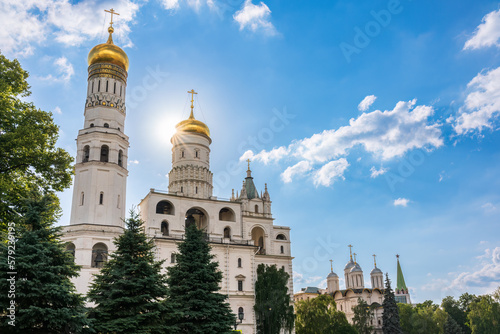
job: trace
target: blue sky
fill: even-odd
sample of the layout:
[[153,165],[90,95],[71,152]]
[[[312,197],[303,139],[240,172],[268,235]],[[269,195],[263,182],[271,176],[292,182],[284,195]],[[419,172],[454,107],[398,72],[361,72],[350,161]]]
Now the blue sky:
[[[439,300],[448,295],[458,296],[464,292],[489,293],[500,285],[500,136],[498,119],[500,112],[500,13],[498,1],[378,1],[181,0],[37,1],[19,0],[0,3],[0,48],[9,58],[17,57],[31,74],[32,100],[40,109],[52,111],[61,131],[59,144],[75,156],[77,131],[82,127],[87,75],[86,56],[93,46],[106,40],[107,21],[102,10],[112,8],[122,15],[115,18],[115,44],[122,46],[130,59],[125,133],[130,137],[127,207],[138,204],[151,188],[166,190],[171,163],[170,138],[177,122],[188,116],[188,90],[194,88],[198,92],[195,115],[209,126],[213,138],[211,168],[214,174],[216,196],[229,199],[232,187],[239,191],[246,164],[242,161],[251,157],[254,180],[259,191],[267,181],[276,224],[291,226],[296,291],[302,287],[324,285],[331,258],[339,275],[348,259],[348,244],[353,244],[367,281],[373,265],[372,254],[377,254],[378,267],[396,279],[396,254],[400,254],[402,267],[414,301]],[[69,224],[72,189],[60,194],[63,207],[62,225]]]

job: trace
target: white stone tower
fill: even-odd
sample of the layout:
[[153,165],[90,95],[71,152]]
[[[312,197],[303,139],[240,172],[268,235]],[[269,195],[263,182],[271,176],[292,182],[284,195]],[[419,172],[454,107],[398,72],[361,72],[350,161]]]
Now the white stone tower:
[[384,289],[383,274],[381,270],[377,267],[376,262],[376,256],[375,254],[373,255],[374,259],[374,270],[373,268],[370,274],[371,278],[371,282],[372,288]]
[[346,289],[352,288],[352,283],[349,276],[351,270],[355,265],[352,254],[352,245],[348,245],[348,246],[350,249],[350,259],[346,265],[345,264],[344,272],[344,276]]
[[172,150],[172,168],[169,174],[169,193],[190,197],[208,199],[212,197],[213,185],[212,186],[213,175],[209,168],[210,158],[210,147],[211,141],[209,128],[202,122],[194,118],[194,94],[198,94],[192,90],[187,93],[192,93],[191,106],[191,112],[189,118],[181,122],[176,125],[176,132],[171,140],[173,145]]
[[122,220],[125,216],[126,182],[128,173],[127,168],[127,161],[129,142],[124,132],[124,125],[126,112],[125,103],[128,63],[128,57],[122,49],[113,44],[112,35],[114,30],[111,24],[108,30],[110,35],[106,43],[95,46],[88,55],[88,88],[84,114],[85,118],[83,129],[79,131],[77,139],[77,150],[72,207],[70,224],[90,224],[122,226]]
[[327,279],[327,292],[331,294],[335,292],[336,291],[340,290],[339,282],[339,278],[337,274],[333,271],[333,260],[330,260],[331,264],[331,272],[328,274]]
[[351,269],[348,275],[350,283],[350,288],[357,289],[363,289],[364,287],[364,281],[363,272],[359,264],[357,263],[356,258],[357,253],[354,253],[354,265]]

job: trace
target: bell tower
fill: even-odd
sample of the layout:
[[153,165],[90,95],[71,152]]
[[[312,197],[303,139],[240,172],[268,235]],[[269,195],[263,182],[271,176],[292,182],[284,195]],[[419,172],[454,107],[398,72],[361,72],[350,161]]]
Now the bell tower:
[[77,149],[72,206],[70,225],[81,224],[89,224],[119,226],[123,225],[122,219],[125,218],[126,182],[128,174],[127,163],[129,140],[124,131],[126,111],[125,103],[127,76],[129,61],[125,52],[113,43],[112,35],[114,31],[113,24],[113,15],[119,15],[111,9],[111,22],[108,29],[109,35],[107,42],[95,46],[88,55],[88,82],[87,95],[84,111],[84,126],[79,132],[77,138]]

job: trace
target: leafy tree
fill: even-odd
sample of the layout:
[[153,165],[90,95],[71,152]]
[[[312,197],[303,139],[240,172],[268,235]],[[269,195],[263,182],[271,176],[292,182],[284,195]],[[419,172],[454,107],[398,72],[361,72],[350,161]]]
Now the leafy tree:
[[463,334],[463,332],[461,328],[457,322],[456,322],[452,316],[448,316],[447,320],[444,326],[444,334]]
[[167,295],[166,276],[160,272],[163,261],[155,261],[153,241],[148,239],[144,232],[143,223],[137,214],[131,209],[130,218],[126,220],[126,231],[114,241],[118,249],[110,255],[110,259],[104,266],[91,285],[88,298],[96,304],[90,315],[95,321],[95,328],[101,333],[133,333],[137,334],[175,332],[176,326],[171,327],[167,325],[168,320],[166,317],[173,311],[164,300]]
[[[11,301],[15,302],[15,328],[9,324],[14,318],[0,317],[0,332],[5,333],[39,334],[56,333],[82,333],[88,330],[89,322],[85,315],[84,298],[76,292],[75,288],[70,279],[78,276],[79,266],[75,265],[73,256],[65,250],[65,246],[60,240],[61,228],[53,225],[61,215],[58,200],[53,194],[41,195],[32,193],[29,199],[19,200],[19,205],[13,209],[20,217],[18,224],[9,223],[9,230],[11,236],[8,244],[4,233],[0,247],[0,292],[0,314],[10,314]],[[15,258],[15,263],[10,263],[9,254]],[[14,290],[15,296],[7,294],[9,290]],[[15,253],[11,254],[14,248],[8,246],[15,244]]]
[[425,301],[425,302],[418,304],[414,307],[412,305],[404,304],[398,304],[402,333],[411,334],[443,333],[443,327],[448,316],[446,312],[440,308],[431,301]]
[[218,269],[218,263],[213,261],[214,257],[210,252],[210,247],[203,237],[203,231],[198,229],[194,224],[187,226],[185,240],[178,245],[179,254],[176,255],[177,264],[168,268],[168,277],[167,282],[169,287],[168,302],[176,310],[173,314],[173,321],[180,329],[179,333],[200,334],[217,334],[230,332],[236,318],[232,313],[229,305],[226,301],[227,297],[219,293],[222,274]]
[[371,334],[374,326],[371,326],[371,321],[373,318],[373,311],[366,301],[358,297],[358,305],[353,308],[354,315],[353,320],[353,324],[359,334]]
[[18,217],[13,207],[21,205],[20,199],[29,197],[32,190],[43,193],[59,191],[70,186],[72,173],[71,166],[72,159],[66,151],[56,147],[56,142],[58,138],[58,127],[54,123],[51,113],[36,108],[33,103],[26,102],[21,99],[30,95],[29,86],[27,82],[28,72],[24,71],[17,60],[10,61],[0,53],[0,229],[5,230],[7,224]]
[[398,309],[395,299],[394,293],[391,287],[390,280],[387,273],[386,278],[384,295],[383,308],[383,334],[401,334],[403,333],[401,328]]
[[294,325],[294,318],[293,307],[290,302],[290,296],[288,290],[288,286],[289,274],[282,269],[277,269],[276,265],[268,266],[260,263],[257,269],[257,280],[255,284],[255,292],[256,298],[254,308],[256,314],[257,324],[257,332],[261,334],[276,334],[280,333],[282,329],[291,333]]
[[487,295],[478,297],[480,298],[469,305],[470,311],[468,314],[469,325],[473,334],[500,334],[500,304],[494,300],[493,296]]
[[337,311],[335,302],[332,296],[328,295],[321,295],[312,299],[297,302],[296,307],[296,317],[295,328],[297,334],[315,334],[319,333],[326,334],[355,334],[357,333],[353,326],[349,324],[344,313],[340,311]]

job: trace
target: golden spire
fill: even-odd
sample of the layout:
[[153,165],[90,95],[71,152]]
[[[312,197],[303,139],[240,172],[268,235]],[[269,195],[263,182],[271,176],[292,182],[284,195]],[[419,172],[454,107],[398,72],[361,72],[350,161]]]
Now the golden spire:
[[111,13],[110,27],[112,27],[113,23],[113,15],[120,15],[119,13],[115,12],[113,8],[109,9],[111,10],[103,10],[106,12]]
[[356,265],[357,264],[356,257],[357,254],[355,253],[353,253],[354,257],[354,261]]
[[374,257],[374,263],[376,269],[376,255],[375,254],[371,255]]
[[350,260],[352,261],[353,260],[352,249],[353,246],[350,244],[348,246],[350,249]]
[[109,9],[111,10],[103,10],[106,12],[111,13],[111,16],[110,25],[108,29],[109,35],[108,39],[107,44],[113,44],[112,35],[113,31],[114,33],[113,22],[113,15],[120,15],[120,14],[115,12],[113,8]]
[[191,110],[190,117],[188,118],[193,119],[194,119],[194,115],[193,111],[194,107],[194,94],[198,94],[198,93],[194,91],[194,89],[190,90],[192,91],[187,91],[192,95],[191,104]]
[[250,164],[251,160],[249,159],[246,160],[248,164],[248,170],[250,170]]
[[331,267],[331,272],[333,272],[333,261],[334,260],[330,259]]

